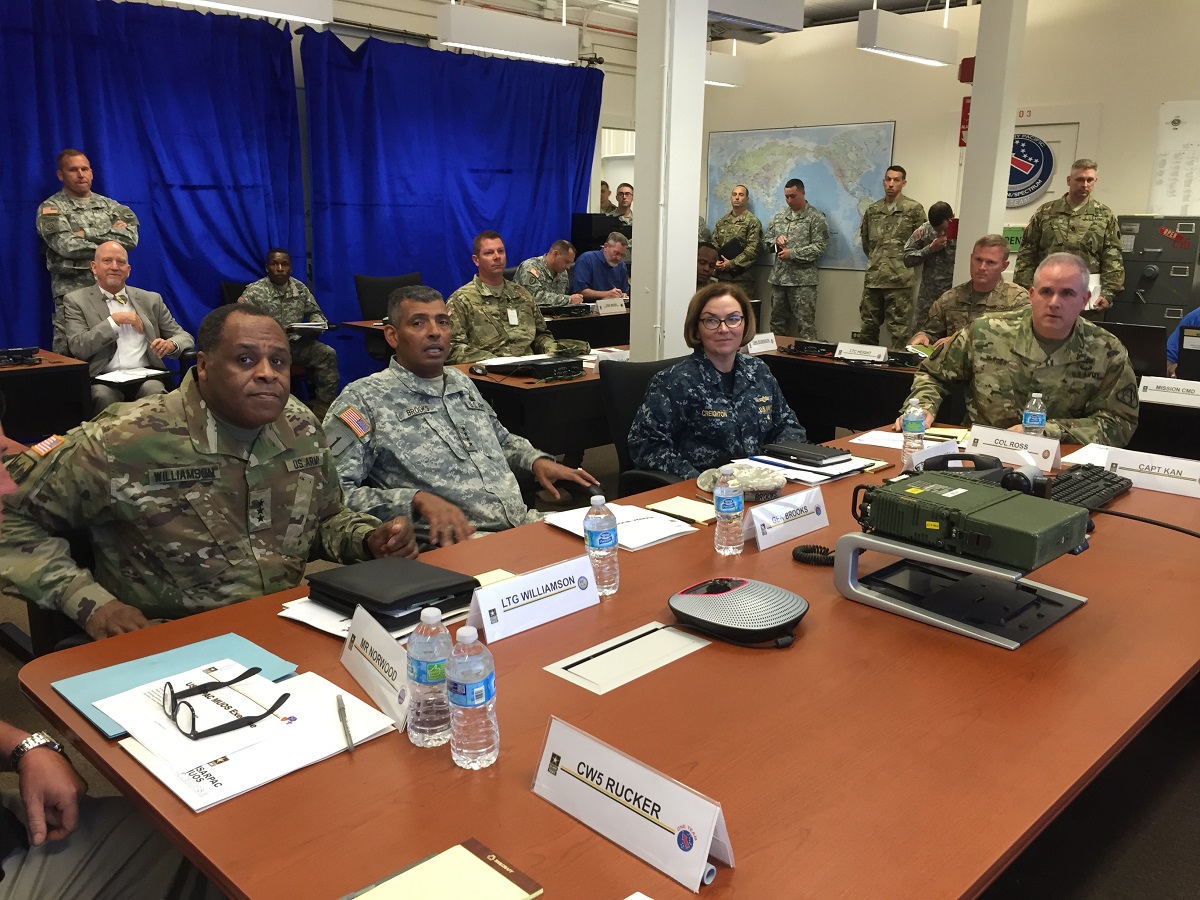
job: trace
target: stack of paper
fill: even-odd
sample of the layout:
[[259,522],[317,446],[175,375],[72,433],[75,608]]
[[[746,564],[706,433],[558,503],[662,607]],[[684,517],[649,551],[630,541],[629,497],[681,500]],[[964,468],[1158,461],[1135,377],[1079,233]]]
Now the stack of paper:
[[[305,597],[283,603],[283,608],[279,616],[303,623],[331,635],[344,639],[349,632],[352,617]],[[469,604],[469,598],[458,612],[444,613],[442,621],[448,625],[467,619]],[[415,622],[411,624],[388,630],[392,637],[399,640],[409,635],[420,622]]]
[[95,376],[95,380],[110,383],[125,383],[166,374],[165,370],[146,367],[137,367],[103,373]]
[[[606,504],[617,520],[618,546],[626,550],[638,550],[683,535],[693,533],[696,529],[670,516],[633,506],[627,506],[615,503]],[[577,509],[554,513],[545,516],[546,522],[583,538],[584,534],[583,519],[590,506]]]
[[668,499],[649,504],[647,508],[693,524],[708,524],[716,520],[716,513],[713,503],[705,503],[685,497],[672,497]]
[[156,680],[97,702],[96,706],[131,733],[119,744],[197,812],[347,749],[338,711],[338,696],[342,697],[350,731],[356,745],[395,729],[390,718],[314,673],[303,673],[276,685],[258,674],[230,686],[186,699],[194,710],[196,731],[205,731],[236,718],[256,717],[268,710],[283,693],[289,695],[276,713],[251,726],[196,740],[186,737],[163,709],[163,684],[169,680],[176,692],[211,681],[228,681],[245,671],[245,665],[225,659]]
[[814,485],[862,472],[879,461],[852,456],[847,461],[821,466],[811,466],[796,462],[763,455],[733,461],[737,463],[773,469],[781,472],[788,481]]
[[470,839],[443,852],[427,858],[376,884],[342,899],[398,900],[402,898],[451,896],[471,898],[475,900],[531,900],[544,893],[541,885],[499,857],[475,839]]

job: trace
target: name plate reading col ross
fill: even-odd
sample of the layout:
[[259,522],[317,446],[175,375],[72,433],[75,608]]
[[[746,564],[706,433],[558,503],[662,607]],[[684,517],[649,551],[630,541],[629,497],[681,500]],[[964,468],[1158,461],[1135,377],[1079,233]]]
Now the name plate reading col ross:
[[1188,459],[1175,458],[1109,447],[1105,466],[1110,471],[1129,478],[1135,487],[1200,499],[1200,461]]
[[598,300],[596,304],[595,310],[597,314],[602,315],[622,314],[627,312],[625,301],[621,298],[607,297]]
[[1200,382],[1171,378],[1143,376],[1140,383],[1139,401],[1194,408],[1200,408]]
[[715,869],[709,862],[709,856],[733,868],[734,858],[723,813],[718,803],[557,718],[552,717],[532,788],[533,792],[695,892],[715,878]]
[[827,526],[828,518],[820,487],[788,495],[773,501],[755,506],[750,512],[755,539],[759,550],[764,550]]
[[834,358],[849,361],[880,363],[886,363],[888,359],[888,351],[886,347],[875,345],[864,345],[846,342],[839,342],[835,348]]
[[1049,472],[1060,465],[1060,445],[1057,439],[1020,433],[1006,430],[976,425],[969,430],[966,452],[990,454],[1005,462],[1017,465],[1036,465],[1042,472]]
[[778,350],[775,334],[771,332],[766,332],[755,335],[744,350],[748,353],[754,355],[766,352]]
[[489,643],[521,632],[598,603],[599,597],[589,556],[584,555],[548,566],[490,585],[476,589],[473,595],[467,623],[483,629]]
[[341,662],[385,714],[392,719],[398,731],[404,732],[410,700],[407,687],[407,653],[377,620],[361,606],[356,606],[341,656]]

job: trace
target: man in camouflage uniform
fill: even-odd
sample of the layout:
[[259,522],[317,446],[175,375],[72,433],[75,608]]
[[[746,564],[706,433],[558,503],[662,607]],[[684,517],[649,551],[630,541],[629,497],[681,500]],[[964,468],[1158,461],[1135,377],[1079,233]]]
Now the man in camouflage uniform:
[[957,239],[948,237],[948,232],[954,212],[949,204],[940,200],[930,206],[928,220],[913,233],[904,246],[903,251],[904,265],[910,268],[921,267],[921,279],[910,322],[910,332],[918,330],[928,316],[929,310],[935,300],[951,288],[956,257]]
[[1117,218],[1111,209],[1091,198],[1091,194],[1098,181],[1096,163],[1088,158],[1074,161],[1067,180],[1068,192],[1063,197],[1040,206],[1031,218],[1024,231],[1014,270],[1014,282],[1026,287],[1032,285],[1036,266],[1051,253],[1068,252],[1079,256],[1087,263],[1089,272],[1100,275],[1100,296],[1092,304],[1098,309],[1105,309],[1124,286],[1124,272]]
[[714,227],[712,241],[719,250],[735,239],[739,241],[744,249],[731,259],[718,258],[717,267],[717,280],[735,282],[744,290],[750,300],[754,301],[756,295],[753,268],[762,240],[763,232],[761,222],[748,208],[748,189],[740,184],[734,187],[731,194],[731,211],[719,219]]
[[[323,432],[309,411],[288,396],[290,358],[287,337],[271,317],[251,307],[229,305],[211,312],[200,325],[198,361],[178,390],[114,407],[62,436],[52,436],[7,464],[19,491],[3,500],[6,512],[0,548],[0,578],[40,606],[63,611],[96,639],[145,627],[154,618],[172,619],[299,585],[311,552],[345,563],[385,555],[417,555],[411,524],[402,518],[388,523],[346,509]],[[79,567],[68,554],[65,533],[88,528],[95,557],[94,574]]]
[[971,280],[948,290],[934,302],[920,331],[913,336],[910,343],[916,345],[942,344],[954,334],[985,313],[1004,312],[1029,306],[1029,292],[1021,286],[1004,281],[1001,274],[1008,268],[1009,244],[1002,235],[990,234],[979,239],[973,247],[970,263]]
[[67,355],[68,349],[63,331],[61,310],[63,297],[68,293],[95,284],[90,265],[99,244],[114,240],[127,250],[137,247],[139,221],[130,208],[91,191],[94,174],[87,157],[79,150],[67,148],[57,156],[57,176],[64,188],[40,204],[36,224],[44,248],[54,304],[52,350]]
[[709,242],[699,242],[697,256],[697,271],[696,286],[698,290],[717,281],[714,275],[718,260],[719,253],[715,245]]
[[784,195],[788,209],[777,212],[770,221],[762,240],[763,250],[777,255],[767,282],[772,285],[771,306],[771,331],[777,335],[816,339],[815,316],[818,278],[817,261],[828,247],[828,225],[825,215],[806,201],[803,181],[792,179],[785,184]]
[[336,351],[313,335],[291,327],[297,323],[307,322],[329,324],[313,295],[305,284],[291,276],[292,262],[289,252],[279,247],[268,251],[265,267],[268,276],[248,285],[238,299],[238,303],[251,303],[274,318],[287,333],[293,362],[304,366],[311,371],[314,384],[314,396],[309,405],[318,417],[323,416],[337,395],[339,383]]
[[526,508],[515,474],[531,474],[557,499],[554,481],[567,480],[586,488],[598,482],[583,470],[564,467],[522,438],[507,431],[466,374],[443,366],[450,348],[451,317],[441,294],[430,287],[415,286],[399,288],[390,295],[385,338],[396,352],[387,369],[350,384],[338,398],[324,422],[348,507],[380,517],[405,516],[412,518],[421,547],[442,546],[466,540],[475,532],[493,533],[541,519],[540,513]]
[[532,296],[523,286],[503,279],[506,257],[503,239],[494,231],[483,231],[474,239],[472,259],[479,272],[474,279],[454,292],[448,300],[452,326],[449,363],[463,363],[503,356],[517,356],[556,352],[559,348]]
[[611,201],[610,192],[610,187],[607,181],[603,180],[600,183],[600,195],[599,212],[602,214],[611,215],[616,209],[616,205]]
[[533,297],[538,306],[557,306],[576,305],[583,302],[583,294],[571,292],[567,272],[574,263],[576,255],[575,247],[567,240],[556,240],[545,255],[527,259],[519,265],[513,279],[515,283],[525,288]]
[[711,242],[712,238],[712,233],[708,228],[703,216],[700,216],[698,220],[698,242]]
[[[1032,393],[1041,392],[1046,408],[1045,436],[1071,443],[1098,443],[1124,448],[1138,422],[1137,383],[1125,349],[1115,336],[1079,316],[1089,297],[1087,264],[1072,254],[1051,254],[1040,264],[1035,275],[1030,307],[1010,312],[984,315],[935,350],[915,374],[912,393],[926,412],[927,425],[933,422],[942,401],[956,383],[965,388],[968,419],[972,423],[1022,432],[1022,412]],[[900,431],[900,419],[892,427]]]
[[892,347],[904,347],[910,332],[910,318],[914,272],[903,263],[903,243],[927,220],[921,204],[904,196],[902,192],[906,182],[906,170],[893,164],[886,170],[883,182],[885,197],[869,206],[864,214],[860,229],[861,246],[868,256],[863,295],[860,304],[861,327],[860,338],[864,343],[876,344],[880,342],[880,326],[886,324]]
[[634,194],[633,186],[628,183],[622,183],[617,186],[616,197],[617,206],[610,214],[619,219],[626,225],[632,225],[632,205]]

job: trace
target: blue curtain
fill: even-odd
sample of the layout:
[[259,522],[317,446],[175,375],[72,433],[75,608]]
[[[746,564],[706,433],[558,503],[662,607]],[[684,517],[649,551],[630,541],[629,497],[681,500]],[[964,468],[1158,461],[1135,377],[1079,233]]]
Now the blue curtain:
[[448,295],[474,275],[470,243],[477,232],[491,228],[504,236],[510,266],[546,250],[553,240],[570,237],[570,214],[585,211],[600,108],[602,73],[598,70],[470,56],[369,39],[352,52],[334,35],[304,29],[301,47],[312,171],[312,220],[315,294],[337,319],[360,318],[353,281],[354,273],[382,276],[421,271],[424,282]]
[[92,190],[129,205],[140,219],[140,241],[131,255],[131,285],[161,292],[175,315],[192,333],[205,313],[220,303],[219,281],[261,278],[266,249],[279,244],[292,250],[299,275],[303,269],[304,234],[298,113],[290,34],[258,20],[107,0],[4,0],[0,5],[0,73],[7,88],[0,93],[0,129],[10,140],[0,159],[0,221],[8,238],[6,265],[0,269],[0,346],[49,345],[51,308],[49,281],[34,224],[37,205],[62,187],[55,176],[55,154],[68,145],[84,151],[96,172]]

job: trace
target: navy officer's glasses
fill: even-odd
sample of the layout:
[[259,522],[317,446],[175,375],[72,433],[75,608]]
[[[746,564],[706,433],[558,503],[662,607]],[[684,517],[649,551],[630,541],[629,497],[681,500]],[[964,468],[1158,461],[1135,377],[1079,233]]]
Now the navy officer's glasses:
[[741,325],[744,320],[744,316],[739,313],[733,313],[722,319],[715,316],[702,316],[699,320],[700,324],[707,330],[712,331],[716,331],[723,324],[727,326],[730,330],[735,330]]
[[214,727],[196,731],[196,711],[187,698],[199,696],[223,688],[228,688],[261,672],[261,667],[252,667],[229,681],[214,681],[178,690],[168,681],[163,686],[163,710],[186,737],[195,740],[227,733],[242,728],[251,726],[273,715],[290,697],[290,693],[284,693],[261,715],[237,718]]

